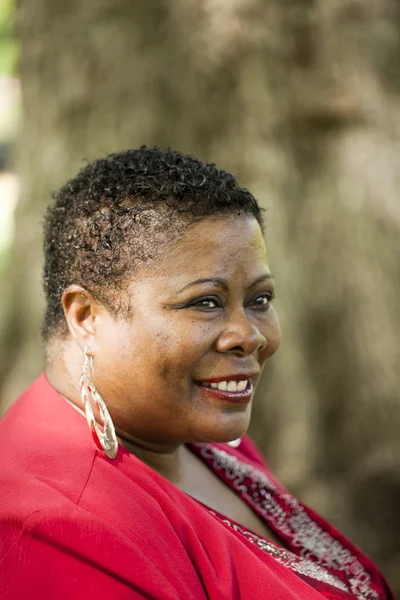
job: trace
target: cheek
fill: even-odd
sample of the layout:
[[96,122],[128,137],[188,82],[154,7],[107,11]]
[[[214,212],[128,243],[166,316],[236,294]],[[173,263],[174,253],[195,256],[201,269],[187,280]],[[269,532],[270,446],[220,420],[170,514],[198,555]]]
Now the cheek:
[[265,348],[261,354],[260,359],[261,364],[266,360],[272,356],[278,349],[280,344],[281,338],[281,333],[278,315],[277,314],[275,309],[272,305],[268,312],[269,319],[265,334],[267,344]]
[[203,327],[187,321],[183,324],[171,319],[169,322],[165,322],[162,331],[158,330],[142,332],[140,341],[141,353],[140,359],[142,373],[146,373],[147,380],[161,381],[176,386],[186,381],[187,377],[209,347],[209,332]]

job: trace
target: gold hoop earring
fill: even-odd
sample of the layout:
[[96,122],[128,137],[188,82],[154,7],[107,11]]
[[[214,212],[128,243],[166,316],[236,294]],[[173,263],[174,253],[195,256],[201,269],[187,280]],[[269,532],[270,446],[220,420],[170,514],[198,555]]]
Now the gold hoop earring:
[[[113,459],[117,456],[118,446],[114,425],[105,403],[92,381],[88,372],[90,363],[90,370],[93,371],[92,356],[88,356],[88,347],[84,348],[84,360],[80,382],[80,393],[89,429],[91,430],[93,439],[97,447],[106,454],[109,458]],[[102,422],[101,426],[97,423],[93,413],[92,402],[98,411]]]

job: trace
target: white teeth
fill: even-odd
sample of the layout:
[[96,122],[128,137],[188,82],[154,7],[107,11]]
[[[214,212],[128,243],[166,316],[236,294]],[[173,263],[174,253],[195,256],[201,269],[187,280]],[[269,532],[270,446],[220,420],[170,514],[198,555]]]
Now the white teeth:
[[246,388],[248,384],[248,381],[246,380],[242,381],[238,381],[237,384],[237,391],[240,392],[244,391]]
[[232,380],[228,381],[223,381],[216,383],[201,382],[201,386],[214,389],[218,389],[222,391],[235,392],[243,392],[247,387],[249,383],[249,380],[245,380],[235,381]]

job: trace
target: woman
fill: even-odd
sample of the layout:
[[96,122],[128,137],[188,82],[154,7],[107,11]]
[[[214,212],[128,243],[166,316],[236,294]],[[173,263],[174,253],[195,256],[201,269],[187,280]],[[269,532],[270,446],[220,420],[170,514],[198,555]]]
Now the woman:
[[87,166],[59,191],[46,217],[44,286],[47,302],[43,331],[47,352],[46,370],[12,406],[0,425],[1,485],[0,598],[59,599],[109,597],[115,599],[302,599],[315,600],[323,598],[380,600],[394,598],[381,575],[364,555],[320,517],[293,498],[269,472],[260,454],[245,434],[249,424],[253,395],[264,363],[279,347],[280,331],[273,304],[274,286],[263,238],[261,212],[251,193],[238,187],[233,176],[187,155],[144,148],[115,154]]

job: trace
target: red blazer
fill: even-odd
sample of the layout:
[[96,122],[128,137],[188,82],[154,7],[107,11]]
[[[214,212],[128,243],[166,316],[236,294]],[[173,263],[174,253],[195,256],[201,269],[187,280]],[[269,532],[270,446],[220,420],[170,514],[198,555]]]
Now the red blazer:
[[[96,450],[85,420],[55,391],[43,373],[12,406],[0,423],[0,600],[41,599],[72,600],[90,598],[176,600],[236,599],[267,600],[316,600],[334,595],[322,595],[292,571],[214,516],[205,508],[121,447],[115,460],[109,459]],[[258,468],[263,468],[251,444],[244,441],[241,455],[231,448],[232,453]],[[378,598],[390,598],[379,575],[373,575],[373,586]],[[227,446],[215,444],[215,448]]]

